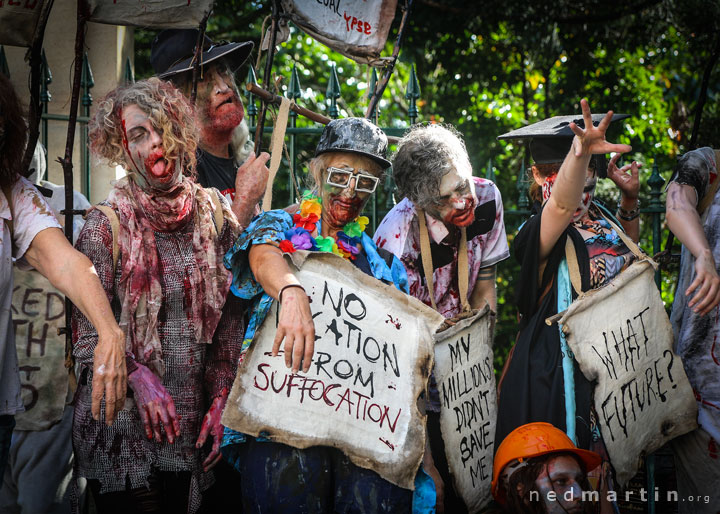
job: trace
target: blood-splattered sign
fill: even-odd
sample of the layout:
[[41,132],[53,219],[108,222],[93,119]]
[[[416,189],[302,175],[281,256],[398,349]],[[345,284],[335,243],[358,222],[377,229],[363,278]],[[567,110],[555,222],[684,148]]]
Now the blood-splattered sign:
[[91,21],[100,23],[159,28],[197,28],[207,12],[211,9],[214,0],[89,0]]
[[68,387],[68,372],[64,365],[65,355],[65,337],[58,335],[57,329],[64,326],[65,318],[64,296],[56,289],[37,271],[22,271],[16,268],[13,270],[14,281],[12,313],[19,366],[22,399],[26,410],[16,416],[17,428],[21,430],[45,430],[62,418]]
[[295,252],[292,260],[298,268],[295,273],[309,295],[316,335],[315,351],[309,372],[294,374],[285,366],[282,354],[276,357],[270,355],[277,324],[277,307],[273,306],[240,366],[222,418],[223,424],[237,431],[257,436],[262,432],[273,440],[301,448],[320,445],[340,448],[356,465],[373,470],[389,481],[402,487],[411,488],[425,448],[425,422],[417,407],[417,400],[426,385],[432,361],[433,334],[442,321],[442,316],[415,299],[363,273],[344,259],[331,254]]
[[446,456],[455,487],[463,499],[469,512],[478,512],[490,499],[496,417],[496,392],[492,349],[494,322],[494,315],[486,305],[481,311],[436,335],[435,356],[435,374],[441,401],[440,423]]
[[296,25],[316,39],[331,48],[363,64],[380,62],[380,53],[384,47],[390,27],[395,15],[397,0],[282,0],[282,9]]
[[7,0],[5,1],[0,1],[0,45],[23,46],[29,47],[32,43],[32,41],[43,4],[43,0]]
[[594,392],[594,404],[604,441],[621,486],[625,485],[636,472],[642,456],[653,452],[670,440],[696,428],[697,406],[680,358],[672,351],[673,333],[659,293],[653,281],[654,269],[651,263],[646,259],[635,263],[603,288],[589,292],[573,303],[560,319],[572,352],[586,378],[597,382]]

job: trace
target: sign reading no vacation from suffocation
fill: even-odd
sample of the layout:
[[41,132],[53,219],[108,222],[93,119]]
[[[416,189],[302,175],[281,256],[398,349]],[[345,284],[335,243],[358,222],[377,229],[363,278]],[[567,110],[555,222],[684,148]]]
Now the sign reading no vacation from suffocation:
[[435,375],[441,402],[440,425],[446,456],[455,486],[470,512],[478,512],[490,499],[496,418],[496,390],[493,363],[492,339],[494,323],[494,316],[487,305],[483,310],[436,335],[435,356]]
[[275,303],[257,334],[238,371],[222,420],[223,424],[235,430],[256,436],[263,432],[273,440],[301,448],[320,445],[340,448],[357,465],[374,470],[387,480],[402,487],[411,488],[425,448],[425,427],[417,406],[417,400],[425,386],[432,360],[433,334],[442,321],[442,316],[420,302],[393,287],[366,275],[345,260],[332,254],[297,252],[291,256],[300,269],[295,274],[309,294],[316,334],[315,351],[309,372],[294,374],[285,366],[283,355],[271,357],[272,344],[276,333],[277,311]]
[[680,359],[672,350],[673,333],[659,293],[653,281],[654,269],[647,259],[635,263],[603,288],[587,293],[572,304],[559,321],[565,331],[568,343],[584,375],[591,381],[597,381],[594,392],[594,404],[604,441],[621,486],[625,485],[636,472],[642,455],[649,454],[661,447],[668,441],[695,428],[697,412],[695,399]]

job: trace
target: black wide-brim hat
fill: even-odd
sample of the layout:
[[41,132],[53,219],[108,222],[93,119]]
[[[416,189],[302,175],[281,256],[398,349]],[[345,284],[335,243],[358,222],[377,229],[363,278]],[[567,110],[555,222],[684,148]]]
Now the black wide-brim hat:
[[352,117],[331,120],[326,126],[321,136],[315,152],[315,156],[330,152],[346,152],[366,156],[380,165],[384,171],[392,165],[386,157],[388,142],[387,137],[382,130],[365,118]]
[[[199,33],[199,29],[168,29],[158,33],[151,46],[150,62],[157,76],[162,79],[166,79],[175,75],[192,70],[196,44]],[[216,44],[205,34],[203,42],[203,51],[200,57],[200,65],[206,65],[221,58],[227,64],[231,72],[235,72],[245,63],[251,52],[254,45],[252,41],[231,43]]]

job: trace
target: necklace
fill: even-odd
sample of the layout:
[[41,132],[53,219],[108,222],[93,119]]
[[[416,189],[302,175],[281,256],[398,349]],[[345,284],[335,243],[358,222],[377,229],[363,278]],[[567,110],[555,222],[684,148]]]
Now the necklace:
[[284,253],[292,253],[298,250],[306,250],[326,252],[334,254],[347,259],[354,260],[359,252],[358,246],[362,235],[365,230],[369,220],[366,216],[360,216],[348,223],[333,237],[324,237],[320,235],[312,237],[311,233],[315,230],[322,214],[321,198],[314,195],[308,191],[304,191],[300,208],[293,217],[294,227],[284,232],[285,239],[280,242],[279,247]]

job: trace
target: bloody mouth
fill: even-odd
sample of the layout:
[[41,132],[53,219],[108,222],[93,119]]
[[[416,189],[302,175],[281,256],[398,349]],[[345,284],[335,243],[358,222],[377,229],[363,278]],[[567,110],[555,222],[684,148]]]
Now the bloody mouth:
[[474,205],[471,205],[462,210],[452,210],[446,217],[444,221],[451,224],[462,227],[471,224],[474,220]]
[[359,214],[363,202],[360,198],[356,197],[351,199],[345,199],[335,198],[331,200],[332,211],[336,219],[356,218]]
[[160,151],[154,152],[147,157],[144,162],[145,168],[152,177],[162,180],[163,179],[172,176],[174,165],[170,165],[168,161],[164,157],[163,152]]

